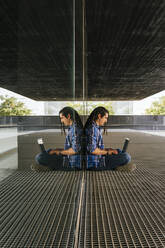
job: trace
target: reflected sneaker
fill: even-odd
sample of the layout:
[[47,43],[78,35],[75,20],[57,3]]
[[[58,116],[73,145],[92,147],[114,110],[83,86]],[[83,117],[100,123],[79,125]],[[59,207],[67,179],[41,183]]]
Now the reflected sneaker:
[[42,171],[46,171],[44,172],[48,171],[52,171],[52,169],[47,166],[36,164],[38,163],[33,163],[33,165],[32,163],[30,167],[31,169],[31,170],[39,172]]
[[117,167],[116,170],[118,171],[131,172],[135,170],[136,168],[136,164],[135,164],[131,162],[129,162],[129,163],[122,166]]

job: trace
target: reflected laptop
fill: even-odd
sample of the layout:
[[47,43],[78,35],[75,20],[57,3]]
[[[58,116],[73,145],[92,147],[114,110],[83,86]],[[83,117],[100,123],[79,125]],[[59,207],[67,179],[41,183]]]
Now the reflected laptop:
[[128,148],[128,144],[130,140],[129,138],[126,138],[123,146],[122,152],[126,152],[127,148]]

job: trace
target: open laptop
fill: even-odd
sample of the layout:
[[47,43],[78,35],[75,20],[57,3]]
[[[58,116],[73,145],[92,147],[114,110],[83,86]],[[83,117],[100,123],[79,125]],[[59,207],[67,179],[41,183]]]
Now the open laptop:
[[125,138],[125,141],[123,147],[122,152],[126,152],[127,148],[128,148],[128,144],[130,140],[129,138]]
[[45,152],[46,151],[44,145],[43,140],[44,139],[41,138],[37,139],[37,142],[40,148],[41,152]]

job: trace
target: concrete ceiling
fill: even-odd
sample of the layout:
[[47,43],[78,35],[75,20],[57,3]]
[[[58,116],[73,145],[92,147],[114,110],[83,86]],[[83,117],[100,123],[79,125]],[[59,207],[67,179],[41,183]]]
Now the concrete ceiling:
[[[75,9],[72,0],[2,0],[0,3],[0,86],[36,100],[84,100],[134,100],[141,99],[165,89],[165,0],[95,0],[85,1],[85,20],[83,23],[83,5],[82,0],[76,0]],[[84,35],[84,43],[85,49],[83,49],[83,33]],[[85,27],[82,25],[85,21]],[[85,80],[82,79],[84,74]]]

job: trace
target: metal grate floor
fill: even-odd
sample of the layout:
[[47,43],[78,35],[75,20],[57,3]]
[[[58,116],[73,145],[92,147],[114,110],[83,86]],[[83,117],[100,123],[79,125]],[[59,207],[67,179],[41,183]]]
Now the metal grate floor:
[[79,192],[81,181],[81,176],[79,172],[48,172],[44,173],[28,172],[18,172],[2,181],[0,189],[0,196],[1,200],[0,205],[0,217],[1,221],[0,238],[0,247],[30,247],[72,247],[74,243],[74,233],[79,200]]
[[82,208],[82,216],[79,237],[79,247],[149,247],[165,247],[165,181],[163,177],[157,176],[145,169],[140,169],[132,173],[126,173],[111,171],[101,171],[103,172],[91,171],[86,173],[86,191],[84,197],[84,204]]
[[[38,173],[34,172],[17,172],[2,181],[0,185],[0,247],[14,248],[21,247],[78,247],[82,248],[95,247],[155,247],[160,248],[165,246],[165,178],[149,170],[141,168],[132,173],[127,173],[111,171],[69,171],[47,172]],[[77,227],[78,225],[78,239],[75,239]],[[77,219],[80,213],[80,220]]]

